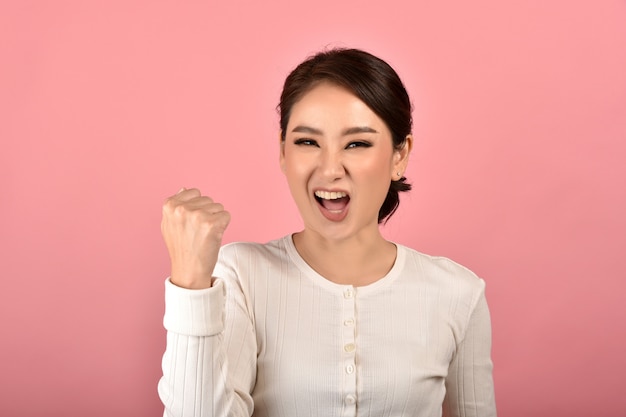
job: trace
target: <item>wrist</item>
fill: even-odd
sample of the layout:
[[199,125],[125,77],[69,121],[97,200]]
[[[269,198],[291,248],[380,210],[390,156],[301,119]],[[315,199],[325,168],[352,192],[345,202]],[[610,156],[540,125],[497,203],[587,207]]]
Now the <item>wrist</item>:
[[178,268],[172,267],[170,278],[171,283],[179,287],[190,289],[204,289],[212,287],[212,275],[203,272],[193,271],[183,268]]

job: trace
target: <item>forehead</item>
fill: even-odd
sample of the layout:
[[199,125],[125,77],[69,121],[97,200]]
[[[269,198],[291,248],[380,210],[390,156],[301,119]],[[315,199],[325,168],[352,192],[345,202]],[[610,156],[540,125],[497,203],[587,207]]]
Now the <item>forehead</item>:
[[354,93],[343,87],[327,82],[323,82],[318,84],[305,93],[293,106],[288,125],[288,130],[293,126],[304,124],[319,128],[338,126],[342,128],[356,126],[369,126],[378,130],[385,126],[384,122],[360,99]]

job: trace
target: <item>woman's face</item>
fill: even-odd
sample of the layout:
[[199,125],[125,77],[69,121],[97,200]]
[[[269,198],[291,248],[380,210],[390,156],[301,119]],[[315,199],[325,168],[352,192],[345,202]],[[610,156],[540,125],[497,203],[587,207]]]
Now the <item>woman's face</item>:
[[308,92],[293,106],[285,134],[285,140],[281,144],[280,164],[285,173],[292,194],[302,216],[306,230],[311,230],[331,239],[342,239],[356,235],[364,231],[377,230],[379,210],[386,196],[392,179],[398,179],[397,173],[404,173],[412,143],[410,135],[403,150],[394,150],[390,131],[384,122],[362,101],[346,89],[329,83],[321,83]]

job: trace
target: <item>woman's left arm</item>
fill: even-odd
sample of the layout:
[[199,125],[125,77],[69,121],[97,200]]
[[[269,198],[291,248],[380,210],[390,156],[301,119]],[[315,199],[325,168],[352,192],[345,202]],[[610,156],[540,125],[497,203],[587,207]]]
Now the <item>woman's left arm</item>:
[[465,336],[458,345],[456,353],[451,363],[446,381],[446,394],[443,407],[443,417],[496,417],[496,411],[493,378],[492,374],[493,366],[491,358],[491,324],[489,310],[485,297],[483,284],[480,294],[473,310],[470,316]]

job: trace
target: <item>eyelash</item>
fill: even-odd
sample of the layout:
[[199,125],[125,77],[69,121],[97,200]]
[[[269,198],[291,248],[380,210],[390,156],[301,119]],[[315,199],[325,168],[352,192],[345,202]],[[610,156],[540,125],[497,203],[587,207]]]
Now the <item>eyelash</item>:
[[[368,148],[372,146],[372,144],[368,142],[364,141],[354,141],[349,143],[346,147],[346,149],[350,149],[362,147],[364,148]],[[306,146],[319,146],[316,141],[312,139],[303,138],[301,139],[296,139],[294,142],[295,145]]]
[[303,138],[304,139],[296,139],[294,142],[295,145],[310,146],[317,146],[317,142],[315,141],[316,140]]
[[372,144],[368,142],[364,141],[353,141],[355,142],[351,142],[345,147],[348,148],[354,148],[361,147],[368,148],[372,146]]

